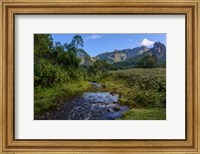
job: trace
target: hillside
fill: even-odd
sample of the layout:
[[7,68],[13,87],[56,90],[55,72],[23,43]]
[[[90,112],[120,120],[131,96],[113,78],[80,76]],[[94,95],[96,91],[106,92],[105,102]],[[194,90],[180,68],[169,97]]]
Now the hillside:
[[93,62],[94,61],[92,57],[89,57],[91,56],[84,51],[85,50],[79,49],[77,53],[77,57],[81,60],[80,64],[83,65],[91,65]]
[[81,51],[78,53],[78,57],[81,58],[81,65],[91,65],[94,61],[99,60],[107,61],[108,62],[117,66],[121,66],[134,65],[135,62],[146,55],[156,55],[158,62],[166,63],[166,49],[165,45],[159,42],[155,42],[153,47],[152,48],[148,48],[144,46],[138,47],[131,49],[115,50],[111,52],[105,52],[98,55],[94,57],[90,57],[85,51]]
[[144,53],[150,49],[144,46],[140,46],[142,47],[137,47],[132,49],[116,50],[112,52],[107,52],[100,54],[95,57],[94,58],[94,59],[99,60],[105,60],[109,62],[110,63],[120,62],[126,60],[137,56]]

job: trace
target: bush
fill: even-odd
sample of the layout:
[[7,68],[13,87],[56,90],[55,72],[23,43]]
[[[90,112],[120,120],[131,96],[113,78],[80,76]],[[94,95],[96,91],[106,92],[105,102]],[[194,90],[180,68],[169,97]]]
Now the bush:
[[155,55],[147,55],[138,60],[137,65],[137,67],[142,68],[155,68],[157,65],[157,56]]
[[119,97],[119,103],[122,105],[126,105],[130,107],[130,108],[137,107],[137,104],[132,100],[125,97],[121,97],[120,99]]
[[136,105],[137,103],[140,107],[151,108],[163,108],[164,106],[163,102],[165,99],[165,94],[159,93],[155,91],[150,90],[148,91],[143,91],[137,92],[135,99]]
[[40,59],[40,61],[36,64],[34,66],[34,86],[42,86],[47,87],[45,86],[50,86],[56,83],[63,82],[69,80],[69,76],[67,72],[60,66],[56,64],[54,65],[49,61],[44,59]]

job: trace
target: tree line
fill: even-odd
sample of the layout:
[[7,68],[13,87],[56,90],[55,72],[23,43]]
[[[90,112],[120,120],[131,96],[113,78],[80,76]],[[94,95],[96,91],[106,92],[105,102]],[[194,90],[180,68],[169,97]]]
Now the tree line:
[[66,43],[62,44],[59,42],[53,42],[53,37],[49,34],[35,34],[34,37],[34,86],[37,87],[37,86],[46,87],[54,85],[60,83],[65,82],[69,82],[73,80],[94,80],[91,78],[99,77],[103,75],[107,74],[110,64],[109,64],[105,61],[98,61],[100,60],[95,61],[92,65],[88,66],[82,66],[80,65],[81,59],[77,57],[78,52],[86,52],[81,48],[84,46],[84,42],[83,38],[79,35],[75,35],[72,39],[70,43]]
[[136,61],[131,59],[120,63],[112,64],[105,61],[97,60],[88,66],[84,66],[80,65],[81,59],[77,57],[78,52],[87,53],[83,50],[84,44],[84,40],[80,35],[76,35],[72,38],[71,42],[62,44],[59,42],[54,42],[52,36],[49,34],[35,34],[34,37],[34,87],[39,86],[46,87],[51,86],[55,84],[65,82],[69,82],[73,80],[92,80],[100,78],[107,75],[109,70],[114,70],[127,68],[131,67],[148,68],[152,68],[157,67],[157,57],[155,56],[147,55],[141,58]]
[[59,41],[54,43],[51,35],[47,34],[35,34],[34,37],[34,86],[50,86],[57,83],[68,81],[72,79],[81,79],[83,76],[82,72],[80,72],[79,68],[80,60],[81,59],[77,58],[77,53],[81,46],[82,48],[84,43],[84,42],[81,36],[79,35],[75,35],[70,43],[66,43],[62,45]]

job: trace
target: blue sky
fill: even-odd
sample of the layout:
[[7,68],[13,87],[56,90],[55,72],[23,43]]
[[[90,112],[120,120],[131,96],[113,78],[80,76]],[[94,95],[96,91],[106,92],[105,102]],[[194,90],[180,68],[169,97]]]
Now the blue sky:
[[[123,49],[139,47],[143,45],[147,47],[152,47],[154,43],[159,41],[164,44],[165,44],[166,47],[166,34],[162,33],[164,34],[80,34],[84,40],[84,45],[83,49],[92,57],[97,55],[101,53],[109,51],[110,52],[115,50],[115,49],[119,50]],[[66,43],[70,43],[75,34],[52,34],[52,35],[54,42],[58,41],[62,43],[62,44]]]

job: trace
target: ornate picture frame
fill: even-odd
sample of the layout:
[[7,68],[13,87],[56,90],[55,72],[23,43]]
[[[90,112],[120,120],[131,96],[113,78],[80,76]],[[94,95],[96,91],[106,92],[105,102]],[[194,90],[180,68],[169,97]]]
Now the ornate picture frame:
[[[199,92],[200,80],[199,82],[200,56],[199,51],[200,41],[200,25],[199,27],[200,8],[199,10],[200,0],[146,0],[142,1],[136,0],[106,0],[108,1],[100,0],[53,0],[4,0],[0,2],[1,13],[0,20],[0,59],[1,57],[0,64],[1,67],[0,72],[1,76],[0,77],[1,84],[0,85],[0,124],[1,152],[6,154],[11,153],[199,153],[200,143],[200,129]],[[117,140],[59,140],[50,139],[38,140],[34,139],[18,140],[14,138],[15,123],[15,89],[14,91],[15,83],[15,72],[14,68],[15,46],[14,34],[15,30],[14,26],[15,22],[15,16],[20,14],[25,14],[29,15],[34,14],[48,15],[59,14],[120,14],[129,15],[127,14],[151,15],[176,15],[178,14],[185,15],[186,19],[186,39],[185,43],[186,47],[186,88],[186,139],[167,139],[155,140],[148,139],[144,140],[140,139],[126,140],[121,139]]]

